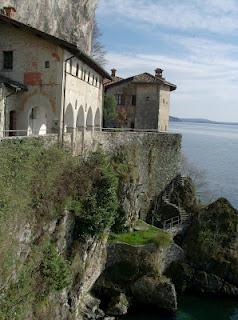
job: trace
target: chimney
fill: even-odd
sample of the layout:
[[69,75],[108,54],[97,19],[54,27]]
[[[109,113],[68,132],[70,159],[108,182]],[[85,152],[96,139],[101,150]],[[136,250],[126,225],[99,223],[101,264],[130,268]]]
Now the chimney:
[[14,19],[16,14],[16,9],[14,7],[8,6],[10,7],[3,7],[3,9],[1,11],[2,14],[7,16],[8,17],[12,19]]
[[118,71],[114,68],[112,69],[111,70],[111,77],[116,77],[116,72]]
[[155,71],[155,77],[159,79],[164,79],[163,76],[163,71],[165,71],[160,68],[157,68]]

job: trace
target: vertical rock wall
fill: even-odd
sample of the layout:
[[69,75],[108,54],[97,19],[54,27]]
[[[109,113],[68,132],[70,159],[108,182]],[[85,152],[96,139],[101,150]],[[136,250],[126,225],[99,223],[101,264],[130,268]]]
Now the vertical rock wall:
[[90,54],[92,37],[93,23],[96,7],[98,0],[20,0],[1,0],[0,8],[11,5],[16,8],[17,12],[16,15],[16,19],[47,32],[71,42],[77,43],[79,47],[87,53]]

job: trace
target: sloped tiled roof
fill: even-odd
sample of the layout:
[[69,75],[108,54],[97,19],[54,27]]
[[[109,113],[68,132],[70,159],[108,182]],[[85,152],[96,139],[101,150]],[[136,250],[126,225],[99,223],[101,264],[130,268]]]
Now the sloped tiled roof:
[[162,77],[160,78],[156,77],[153,75],[149,73],[142,73],[128,78],[115,81],[110,81],[107,85],[106,83],[106,88],[113,87],[111,86],[116,86],[122,84],[126,82],[139,83],[152,83],[150,84],[156,83],[160,83],[169,86],[171,91],[176,90],[177,86],[167,81],[163,78]]
[[119,81],[123,80],[123,78],[117,76],[113,77],[114,76],[110,77],[113,79],[112,80],[106,79],[104,81],[104,85],[107,86],[110,84],[115,83]]

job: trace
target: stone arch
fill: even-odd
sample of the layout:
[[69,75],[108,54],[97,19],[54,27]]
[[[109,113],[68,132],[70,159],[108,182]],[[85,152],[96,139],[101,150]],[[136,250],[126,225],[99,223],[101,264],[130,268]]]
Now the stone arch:
[[101,128],[101,116],[100,109],[98,108],[95,115],[94,122],[94,126],[96,130],[100,130]]
[[91,106],[88,110],[86,122],[86,129],[89,130],[93,130],[93,115]]
[[79,111],[78,109],[77,121],[77,125],[76,125],[78,129],[83,130],[85,127],[85,114],[83,106],[80,106]]
[[74,113],[73,108],[71,104],[68,104],[67,108],[66,109],[64,120],[64,122],[65,132],[72,133],[74,129],[75,125],[74,127]]
[[46,110],[44,106],[33,106],[35,107],[31,107],[28,114],[28,135],[45,135],[47,132],[47,115]]
[[37,94],[30,97],[25,104],[26,109],[26,113],[21,113],[18,120],[20,129],[27,128],[27,135],[44,135],[50,132],[51,128],[49,127],[50,121],[52,115],[51,104],[50,100],[45,96],[41,94]]

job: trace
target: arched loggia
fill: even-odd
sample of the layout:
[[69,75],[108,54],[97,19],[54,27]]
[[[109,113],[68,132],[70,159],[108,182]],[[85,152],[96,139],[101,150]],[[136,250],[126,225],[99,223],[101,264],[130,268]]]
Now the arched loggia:
[[86,129],[90,131],[91,129],[92,131],[94,127],[93,124],[93,117],[92,108],[90,107],[87,114],[86,125]]

